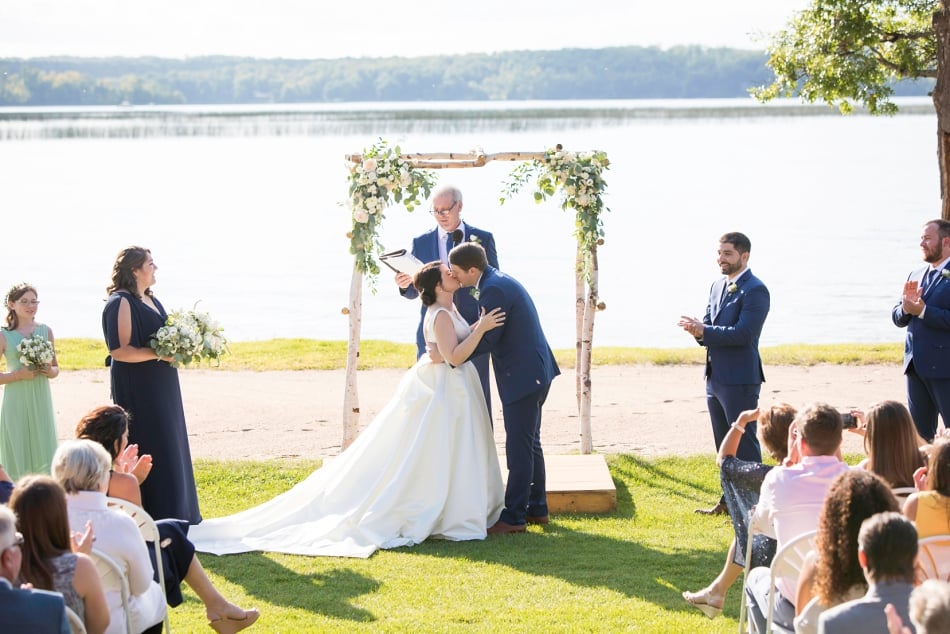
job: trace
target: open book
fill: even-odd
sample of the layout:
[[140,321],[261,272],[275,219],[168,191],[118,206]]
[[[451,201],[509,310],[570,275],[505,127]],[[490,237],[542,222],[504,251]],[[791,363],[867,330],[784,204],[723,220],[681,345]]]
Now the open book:
[[400,272],[412,276],[425,264],[404,249],[390,252],[379,256],[380,261],[385,264],[394,271],[398,273]]

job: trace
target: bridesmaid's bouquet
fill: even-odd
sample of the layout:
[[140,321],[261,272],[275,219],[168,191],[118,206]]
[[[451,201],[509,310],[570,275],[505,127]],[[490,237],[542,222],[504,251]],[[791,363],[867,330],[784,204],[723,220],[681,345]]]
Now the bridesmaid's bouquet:
[[38,334],[34,334],[21,340],[17,345],[17,349],[20,363],[28,367],[32,370],[50,366],[54,357],[54,349],[52,344],[48,340],[44,339]]
[[207,313],[179,310],[168,315],[166,322],[151,338],[150,345],[160,357],[173,357],[172,366],[177,367],[204,360],[214,360],[220,362],[220,358],[228,351],[226,338],[222,334],[223,330],[218,323],[210,318]]

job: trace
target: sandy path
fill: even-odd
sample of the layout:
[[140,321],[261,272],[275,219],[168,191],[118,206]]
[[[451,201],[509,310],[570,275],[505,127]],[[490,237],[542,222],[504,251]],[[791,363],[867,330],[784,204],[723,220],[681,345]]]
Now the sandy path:
[[[318,457],[338,454],[342,435],[343,371],[240,372],[188,369],[180,372],[193,456],[197,458],[234,459],[289,457]],[[592,434],[595,451],[605,453],[635,453],[646,455],[713,453],[713,442],[705,406],[701,367],[697,366],[642,366],[602,366],[593,370]],[[812,367],[782,366],[766,368],[768,382],[762,387],[762,405],[784,400],[798,406],[820,399],[841,408],[866,405],[882,399],[904,400],[904,381],[898,365],[854,366],[821,365]],[[71,437],[74,424],[83,413],[95,405],[109,402],[108,370],[63,372],[52,384],[60,438]],[[547,453],[579,452],[579,426],[576,410],[573,371],[567,370],[553,385],[544,413],[542,440]],[[359,375],[361,426],[367,425],[392,394],[403,370],[372,370]],[[845,451],[861,451],[861,439],[846,433]],[[495,436],[501,451],[505,435],[498,423]],[[496,402],[492,416],[500,423],[502,415]]]

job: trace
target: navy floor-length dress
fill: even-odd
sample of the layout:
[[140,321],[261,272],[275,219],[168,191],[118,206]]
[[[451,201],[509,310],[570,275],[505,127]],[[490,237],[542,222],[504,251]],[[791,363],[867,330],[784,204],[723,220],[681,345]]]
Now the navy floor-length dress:
[[[153,468],[141,486],[143,507],[155,520],[171,518],[184,520],[197,525],[201,520],[177,369],[162,360],[128,363],[111,359],[111,395],[114,403],[126,409],[130,415],[129,444],[138,443],[140,455],[149,454],[153,457]],[[102,321],[104,337],[109,350],[119,348],[118,325],[118,312],[121,298],[128,300],[131,310],[131,346],[149,348],[151,336],[164,324],[167,314],[159,301],[153,297],[158,313],[127,291],[117,291],[110,296],[104,309]]]

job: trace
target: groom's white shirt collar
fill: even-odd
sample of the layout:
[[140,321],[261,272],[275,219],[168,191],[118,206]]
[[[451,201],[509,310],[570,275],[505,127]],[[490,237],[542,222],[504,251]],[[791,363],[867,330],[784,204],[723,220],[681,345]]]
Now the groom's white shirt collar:
[[483,271],[477,280],[474,286],[477,289],[479,289],[481,280],[484,276],[484,271]]

